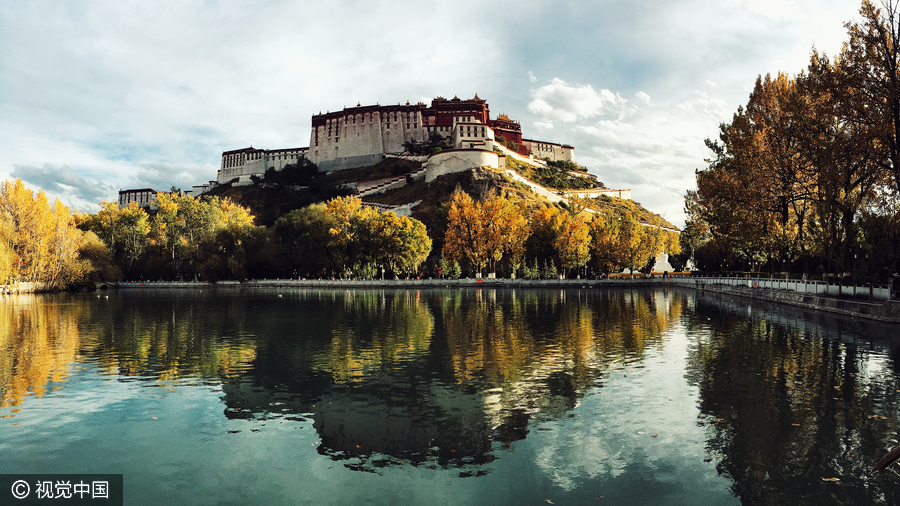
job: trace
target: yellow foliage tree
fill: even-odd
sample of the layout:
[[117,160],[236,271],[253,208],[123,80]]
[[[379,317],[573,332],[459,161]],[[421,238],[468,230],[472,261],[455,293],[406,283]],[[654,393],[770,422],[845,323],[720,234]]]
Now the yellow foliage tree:
[[68,208],[56,200],[51,208],[43,191],[36,194],[26,188],[20,179],[14,182],[4,181],[0,187],[0,272],[7,282],[39,283],[48,289],[56,289],[83,276],[88,266],[78,260],[79,233],[75,228],[75,222]]
[[515,199],[502,194],[491,195],[481,203],[475,201],[467,194],[461,192],[454,195],[448,214],[448,225],[445,237],[444,254],[448,259],[459,261],[465,259],[469,261],[478,275],[489,263],[492,271],[505,254],[509,253],[511,257],[510,262],[514,271],[520,267],[524,259],[525,243],[531,232],[524,211],[524,206]]
[[625,262],[624,253],[619,245],[620,220],[613,214],[597,215],[590,225],[592,239],[591,250],[602,272],[609,273],[621,271]]
[[492,255],[488,243],[485,239],[485,225],[480,205],[471,198],[467,193],[459,192],[453,195],[448,215],[448,224],[444,242],[444,253],[447,258],[458,261],[468,260],[478,275],[488,263]]
[[559,212],[553,219],[553,228],[555,235],[553,245],[558,255],[563,268],[569,269],[585,265],[590,259],[590,250],[591,238],[589,225],[577,214],[573,212]]

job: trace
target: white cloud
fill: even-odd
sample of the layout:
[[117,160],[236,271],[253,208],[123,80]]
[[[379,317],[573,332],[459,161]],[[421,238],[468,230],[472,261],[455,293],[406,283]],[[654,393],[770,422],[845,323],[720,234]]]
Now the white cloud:
[[759,14],[777,21],[791,19],[801,19],[803,14],[801,7],[791,0],[750,0],[747,4],[747,8],[752,12]]
[[20,179],[29,185],[42,189],[52,198],[58,198],[65,204],[80,209],[91,207],[100,201],[108,199],[110,194],[115,194],[113,187],[100,181],[90,181],[74,173],[71,168],[65,165],[59,166],[44,164],[41,168],[25,165],[15,165],[11,175],[14,178]]
[[528,72],[529,82],[533,83],[537,81],[537,79],[534,74],[532,70]]
[[558,78],[554,78],[550,84],[531,91],[533,99],[527,106],[528,110],[545,118],[552,121],[573,122],[580,119],[591,118],[600,116],[621,118],[628,114],[628,102],[623,97],[606,89],[595,90],[589,85],[581,85],[573,86]]
[[[539,119],[533,123],[538,135],[553,136],[552,141],[569,143],[575,146],[576,161],[585,166],[611,189],[632,189],[632,198],[680,226],[684,219],[684,193],[694,185],[694,169],[703,165],[703,159],[708,153],[703,141],[705,137],[715,136],[718,123],[728,119],[733,112],[727,101],[714,92],[696,88],[676,91],[651,102],[651,94],[643,90],[630,91],[636,97],[633,103],[623,98],[624,93],[617,90],[599,89],[585,85],[569,85],[564,79],[556,78],[549,84],[533,90],[528,110]],[[545,124],[555,122],[554,130],[547,129]],[[699,79],[694,86],[705,86],[704,80]]]

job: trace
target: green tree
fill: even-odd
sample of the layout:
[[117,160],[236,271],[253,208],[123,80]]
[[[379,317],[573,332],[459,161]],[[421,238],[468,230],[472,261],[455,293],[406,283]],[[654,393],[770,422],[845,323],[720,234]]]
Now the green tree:
[[325,213],[325,203],[320,203],[290,212],[277,220],[274,227],[277,240],[285,246],[291,266],[296,271],[303,274],[312,276],[321,274],[328,270],[333,274],[342,268],[342,255],[333,239],[331,232],[335,225],[332,216]]

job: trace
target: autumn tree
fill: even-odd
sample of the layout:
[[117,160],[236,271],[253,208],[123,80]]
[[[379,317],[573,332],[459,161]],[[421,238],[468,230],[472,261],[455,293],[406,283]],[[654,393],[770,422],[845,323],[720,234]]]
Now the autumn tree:
[[520,267],[524,260],[525,242],[532,231],[524,215],[525,206],[516,199],[501,193],[489,195],[483,202],[477,202],[464,192],[454,194],[448,213],[448,224],[444,244],[444,253],[448,259],[457,261],[468,260],[478,275],[489,264],[493,274],[497,265],[508,253],[513,272]]
[[623,266],[633,272],[641,270],[652,256],[655,256],[657,252],[653,251],[653,241],[649,239],[648,230],[633,215],[627,214],[622,216],[619,226],[618,245],[622,252]]
[[211,269],[222,270],[210,265],[211,244],[218,243],[217,255],[228,265],[232,276],[239,277],[243,275],[242,265],[245,258],[242,243],[252,228],[253,218],[246,209],[227,200],[216,197],[194,197],[178,192],[168,193],[158,192],[155,202],[157,210],[150,224],[149,244],[158,254],[156,261],[166,259],[160,264],[175,277],[186,275],[195,278]]
[[14,226],[14,221],[12,215],[8,210],[0,211],[0,284],[5,284],[14,277],[16,260],[15,257],[15,248],[16,232]]
[[485,246],[489,253],[490,272],[496,272],[496,266],[507,253],[511,255],[510,261],[513,273],[520,267],[524,257],[524,243],[530,233],[530,228],[526,218],[523,213],[525,207],[519,204],[518,199],[501,193],[491,195],[481,204],[481,208]]
[[202,253],[198,257],[197,271],[208,279],[215,279],[226,277],[231,279],[242,280],[248,278],[247,266],[249,254],[247,244],[253,235],[261,232],[260,228],[253,225],[254,218],[249,213],[247,209],[228,200],[210,202],[219,206],[218,223],[212,236],[201,244]]
[[391,212],[377,212],[370,216],[365,225],[368,230],[367,234],[371,239],[369,256],[375,264],[385,265],[394,273],[404,272],[415,273],[431,252],[432,240],[428,237],[424,224],[417,220],[404,216],[399,216]]
[[783,74],[758,79],[746,107],[739,108],[732,121],[720,127],[719,141],[707,141],[714,155],[707,168],[697,173],[697,191],[687,192],[686,205],[689,221],[708,226],[708,243],[723,267],[740,262],[753,266],[766,259],[772,269],[777,262],[787,269],[800,258],[805,272],[818,268],[850,272],[855,252],[879,232],[861,229],[861,218],[897,213],[896,207],[885,200],[895,200],[900,187],[900,10],[895,0],[888,0],[878,8],[869,0],[863,0],[860,10],[862,21],[847,23],[848,41],[833,59],[814,50],[807,71],[792,79]]
[[574,211],[557,213],[553,221],[553,229],[555,236],[553,243],[554,248],[560,260],[561,266],[567,270],[585,265],[590,259],[590,246],[591,242],[590,227],[580,215]]
[[492,256],[485,238],[484,220],[480,205],[464,192],[457,192],[453,196],[448,213],[448,224],[444,240],[444,253],[448,259],[458,261],[467,260],[478,275],[488,263]]
[[525,202],[521,200],[515,201],[517,209],[508,215],[505,224],[506,232],[506,243],[505,247],[509,254],[509,259],[511,270],[511,277],[515,278],[516,272],[524,265],[527,241],[531,234],[531,226],[527,219],[528,210]]
[[542,260],[546,260],[549,256],[553,255],[554,249],[553,243],[555,238],[555,232],[553,226],[554,220],[556,215],[561,212],[560,208],[553,205],[542,205],[534,208],[528,216],[531,232],[525,243],[526,251],[526,257]]
[[417,220],[390,212],[381,212],[364,204],[358,197],[338,197],[324,204],[316,204],[291,212],[277,220],[275,226],[275,237],[284,247],[294,271],[310,275],[320,275],[328,271],[333,275],[373,276],[379,266],[385,267],[396,275],[402,272],[415,273],[431,251],[431,242],[422,223]]
[[622,271],[625,263],[625,254],[619,246],[619,237],[620,219],[612,213],[597,215],[591,222],[590,227],[591,241],[590,246],[591,252],[601,272],[609,273]]
[[49,289],[56,289],[83,278],[90,266],[79,258],[78,251],[81,238],[69,209],[57,200],[51,206],[42,190],[35,194],[26,188],[20,179],[14,182],[4,181],[0,187],[0,273],[9,282],[40,283]]
[[[873,141],[867,145],[874,155],[874,161],[891,175],[895,189],[900,192],[900,3],[895,0],[886,0],[879,9],[869,0],[863,0],[859,11],[863,22],[847,22],[848,40],[832,66],[839,74],[840,85],[833,89],[845,115],[870,131]],[[812,63],[818,68],[828,69],[827,59],[822,57]]]
[[76,215],[76,224],[81,230],[94,232],[104,243],[113,259],[125,272],[132,274],[135,269],[139,269],[139,265],[149,244],[151,228],[149,216],[136,202],[132,202],[124,208],[120,208],[117,203],[104,201],[100,205],[100,209],[97,213]]

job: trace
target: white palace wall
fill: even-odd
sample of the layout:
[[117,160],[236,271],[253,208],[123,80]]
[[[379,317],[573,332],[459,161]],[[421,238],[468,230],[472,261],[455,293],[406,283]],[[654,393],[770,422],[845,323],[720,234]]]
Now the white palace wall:
[[320,171],[338,170],[374,164],[383,159],[385,153],[398,153],[404,151],[403,143],[414,140],[423,143],[426,139],[421,113],[415,106],[382,107],[378,109],[367,108],[348,109],[336,114],[328,114],[323,124],[316,125],[312,128],[310,140],[309,159],[319,166]]
[[442,151],[434,154],[428,157],[425,181],[429,183],[433,181],[438,177],[447,174],[466,171],[475,167],[484,167],[499,168],[499,157],[495,152],[491,151],[476,149],[455,149]]
[[223,153],[221,165],[217,175],[216,184],[224,184],[236,179],[243,181],[248,181],[250,176],[264,174],[267,169],[282,170],[286,165],[295,163],[306,154],[306,148],[297,148],[273,150],[256,149],[252,147]]
[[549,159],[552,161],[570,161],[574,162],[574,149],[572,146],[542,141],[527,139],[523,139],[522,142],[533,156],[538,159]]

